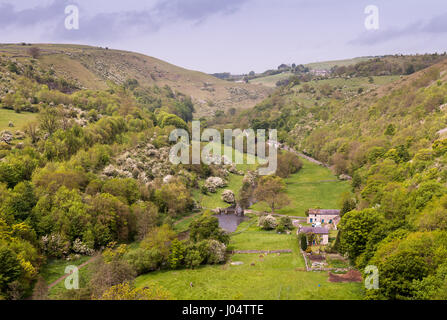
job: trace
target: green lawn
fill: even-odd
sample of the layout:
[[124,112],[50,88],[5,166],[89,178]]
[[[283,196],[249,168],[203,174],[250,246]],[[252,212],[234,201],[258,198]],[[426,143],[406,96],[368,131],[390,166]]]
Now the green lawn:
[[189,228],[189,226],[194,219],[198,217],[202,214],[202,212],[198,212],[191,215],[182,219],[175,223],[173,228],[176,232],[180,233],[188,230]]
[[[289,299],[293,300],[304,299],[362,299],[363,295],[362,285],[358,283],[329,283],[327,272],[303,272],[304,262],[298,250],[298,243],[294,234],[289,235],[258,231],[255,225],[248,221],[241,224],[237,230],[241,232],[231,237],[230,248],[242,250],[247,249],[259,250],[276,249],[292,249],[294,253],[268,254],[261,258],[259,254],[238,254],[231,256],[229,262],[224,265],[207,265],[194,270],[187,269],[172,271],[161,271],[149,273],[138,277],[135,283],[137,287],[143,287],[150,283],[157,283],[170,291],[174,298],[196,300],[207,299],[216,300],[255,299],[266,300]],[[243,265],[231,265],[231,261],[243,262]],[[251,218],[253,222],[257,218]]]
[[262,77],[253,79],[249,81],[250,83],[255,84],[260,84],[264,85],[268,87],[276,87],[276,83],[280,80],[282,80],[287,79],[293,75],[293,73],[289,72],[285,72],[283,73],[279,73],[279,74]]
[[[288,215],[305,216],[305,211],[310,208],[314,208],[318,207],[326,209],[335,209],[339,208],[338,202],[340,195],[344,192],[350,191],[350,183],[345,181],[340,181],[333,175],[329,169],[310,162],[306,160],[302,159],[304,166],[298,173],[291,176],[285,180],[287,187],[287,193],[291,201],[290,205],[279,210],[276,210],[276,213]],[[264,203],[257,203],[251,209],[258,211],[271,211]],[[332,181],[325,181],[327,180],[334,180]]]
[[[0,108],[0,131],[5,129],[12,130],[21,130],[26,123],[37,119],[37,113],[31,113],[27,112],[17,113],[14,111]],[[9,122],[12,121],[14,125],[14,127],[13,128],[9,128]]]

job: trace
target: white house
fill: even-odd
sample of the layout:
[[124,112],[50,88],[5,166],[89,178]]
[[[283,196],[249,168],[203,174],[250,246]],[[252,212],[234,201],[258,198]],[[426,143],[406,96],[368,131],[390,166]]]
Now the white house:
[[307,223],[312,224],[317,223],[333,225],[336,229],[336,226],[340,220],[340,210],[332,209],[310,209],[309,208],[308,213]]

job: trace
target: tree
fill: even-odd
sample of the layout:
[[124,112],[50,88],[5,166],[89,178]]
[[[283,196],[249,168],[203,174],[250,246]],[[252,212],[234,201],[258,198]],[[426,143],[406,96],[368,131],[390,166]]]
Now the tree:
[[55,131],[61,127],[61,114],[59,109],[54,107],[48,107],[39,113],[39,121],[40,129],[46,132],[50,135],[52,135]]
[[177,182],[169,183],[164,185],[160,188],[155,191],[155,202],[158,204],[160,211],[168,213],[173,216],[183,213],[188,210],[191,210],[193,206],[193,202],[189,191],[183,183],[179,181],[175,181]]
[[266,215],[268,216],[261,216],[258,221],[258,226],[262,228],[262,229],[269,230],[275,229],[278,225],[276,218],[271,215]]
[[286,188],[285,184],[280,177],[276,176],[268,175],[270,176],[264,176],[259,179],[258,185],[255,191],[255,196],[258,201],[265,202],[271,209],[271,211],[273,214],[275,209],[279,209],[289,204],[291,202],[285,192]]
[[292,153],[288,152],[286,152],[279,155],[278,154],[277,161],[277,166],[276,175],[282,178],[286,178],[288,177],[292,174],[296,173],[301,169],[303,165],[302,163],[297,156]]
[[41,52],[40,48],[36,47],[32,47],[28,49],[28,53],[33,59],[37,59],[40,56]]
[[203,240],[213,239],[221,242],[227,244],[229,243],[229,236],[223,230],[219,228],[219,222],[217,218],[208,214],[203,214],[202,216],[196,219],[191,223],[190,228],[190,239],[195,242],[199,242]]
[[149,202],[138,202],[131,206],[131,209],[135,219],[136,227],[136,232],[137,232],[136,236],[138,240],[143,240],[149,231],[151,229],[156,226],[157,219],[158,215],[158,209],[153,203]]
[[110,247],[104,251],[101,258],[97,263],[95,270],[90,282],[92,289],[94,298],[100,298],[110,287],[133,280],[136,275],[135,271],[123,257],[126,252],[126,246],[121,246],[113,250]]
[[127,178],[124,179],[120,178],[114,178],[106,181],[102,188],[102,192],[111,194],[121,199],[128,204],[132,204],[138,200],[141,196],[138,185],[135,179]]
[[149,232],[144,239],[141,244],[141,248],[146,249],[156,249],[160,254],[163,260],[163,261],[167,261],[169,257],[171,245],[172,241],[176,238],[176,234],[171,228],[171,227],[165,224],[165,225],[154,229]]
[[36,122],[30,121],[32,122],[28,122],[24,127],[25,129],[25,133],[29,135],[31,139],[31,143],[34,144],[38,141],[38,123]]
[[0,293],[5,294],[8,288],[8,285],[19,278],[21,274],[21,269],[20,262],[17,257],[15,253],[5,244],[0,242]]
[[370,233],[384,223],[384,215],[373,209],[367,209],[360,211],[351,211],[345,214],[342,218],[339,225],[340,249],[342,253],[348,253],[349,257],[353,260],[359,256],[365,249]]
[[171,244],[171,252],[169,256],[169,264],[172,269],[176,269],[181,266],[184,262],[185,252],[185,247],[183,243],[177,239],[174,239]]
[[345,192],[341,195],[340,202],[340,208],[341,206],[340,215],[341,217],[346,213],[355,209],[356,207],[356,201],[353,197],[351,193],[347,192]]
[[303,251],[306,251],[308,246],[307,238],[306,234],[302,233],[301,232],[299,237],[300,241],[300,246]]

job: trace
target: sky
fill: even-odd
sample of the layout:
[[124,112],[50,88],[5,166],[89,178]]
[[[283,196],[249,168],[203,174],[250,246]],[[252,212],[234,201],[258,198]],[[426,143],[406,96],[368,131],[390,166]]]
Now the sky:
[[[443,0],[242,0],[8,0],[0,0],[0,43],[65,43],[84,44],[138,52],[161,59],[179,66],[208,73],[225,72],[239,74],[251,71],[260,72],[277,67],[281,64],[303,64],[312,62],[399,53],[406,54],[441,52],[447,51],[447,1]],[[79,29],[67,29],[65,21],[70,18],[72,11],[65,13],[67,5],[75,5],[79,11]],[[367,29],[364,22],[373,14],[364,10],[371,5],[376,6],[378,14],[372,18],[379,23],[376,29]]]

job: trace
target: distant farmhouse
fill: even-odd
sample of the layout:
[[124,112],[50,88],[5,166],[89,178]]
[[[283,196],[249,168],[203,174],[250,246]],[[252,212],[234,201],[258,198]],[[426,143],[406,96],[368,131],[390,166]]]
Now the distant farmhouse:
[[[302,227],[299,231],[300,233],[309,234],[311,233],[322,236],[321,237],[321,241],[319,244],[323,245],[327,245],[329,242],[329,231],[327,228],[323,227]],[[314,242],[309,245],[313,245],[317,244],[315,241],[315,240],[312,241]]]
[[316,223],[327,224],[332,225],[335,230],[337,225],[340,220],[340,210],[334,209],[310,209],[309,208],[308,213],[307,223],[312,224]]
[[328,76],[330,75],[330,71],[323,69],[312,69],[314,70],[310,70],[310,73],[317,76]]

